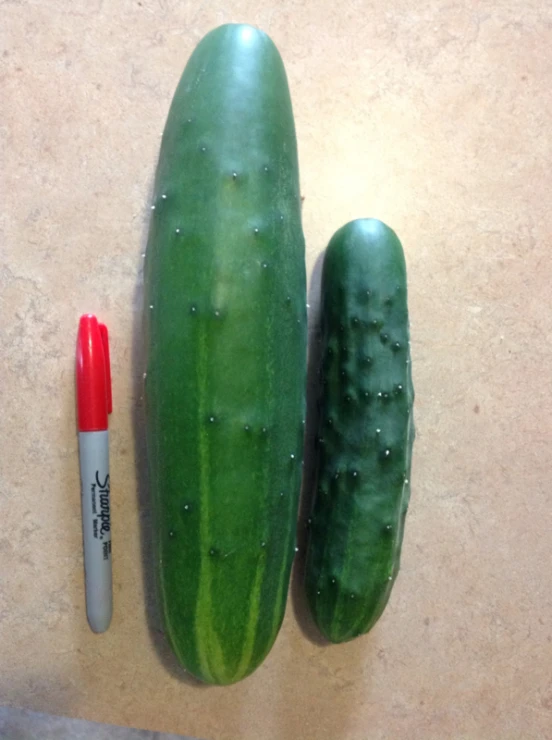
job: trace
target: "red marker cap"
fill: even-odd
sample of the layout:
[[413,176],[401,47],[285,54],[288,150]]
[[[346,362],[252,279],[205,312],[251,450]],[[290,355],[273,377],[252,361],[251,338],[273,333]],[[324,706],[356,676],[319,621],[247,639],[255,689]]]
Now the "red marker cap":
[[99,323],[96,317],[92,315],[85,315],[80,318],[77,342],[76,367],[77,402],[78,429],[82,432],[103,431],[108,429],[108,415],[112,410],[111,377],[107,326]]

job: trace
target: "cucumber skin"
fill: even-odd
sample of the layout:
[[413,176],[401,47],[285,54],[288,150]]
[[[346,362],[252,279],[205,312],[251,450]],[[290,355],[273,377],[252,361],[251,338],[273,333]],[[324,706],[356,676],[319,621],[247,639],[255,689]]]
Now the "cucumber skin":
[[335,233],[329,244],[323,266],[321,306],[321,380],[316,461],[316,483],[306,563],[306,593],[311,612],[320,631],[330,642],[341,643],[369,631],[385,609],[399,568],[405,518],[410,495],[410,468],[414,435],[413,412],[414,393],[411,372],[405,260],[401,244],[393,231],[376,219],[360,219],[347,224]]
[[153,208],[144,272],[147,369],[145,387],[147,453],[154,514],[154,545],[157,587],[166,633],[176,656],[185,669],[204,682],[227,685],[248,676],[261,663],[274,642],[283,619],[294,552],[303,449],[306,361],[306,281],[296,141],[291,102],[283,63],[271,39],[256,28],[231,24],[214,29],[200,42],[190,58],[174,96],[163,135],[154,188]]

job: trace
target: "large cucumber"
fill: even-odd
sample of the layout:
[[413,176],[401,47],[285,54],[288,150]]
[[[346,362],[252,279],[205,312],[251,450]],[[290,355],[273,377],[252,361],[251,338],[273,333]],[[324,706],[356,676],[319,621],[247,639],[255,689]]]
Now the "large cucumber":
[[228,684],[246,677],[263,661],[275,639],[283,618],[295,545],[295,531],[301,475],[306,363],[306,282],[295,129],[286,75],[280,55],[265,33],[246,25],[224,25],[207,34],[193,52],[176,91],[164,130],[156,176],[145,268],[147,371],[145,385],[148,460],[155,518],[155,548],[159,593],[166,631],[176,656],[187,670],[206,683]]
[[414,433],[412,410],[414,395],[411,377],[405,260],[401,245],[394,232],[378,220],[360,219],[343,226],[331,239],[324,259],[321,304],[321,390],[316,475],[317,481],[311,521],[306,570],[307,597],[316,622],[322,633],[332,642],[344,642],[368,631],[383,612],[398,572],[405,517],[408,505],[411,455]]

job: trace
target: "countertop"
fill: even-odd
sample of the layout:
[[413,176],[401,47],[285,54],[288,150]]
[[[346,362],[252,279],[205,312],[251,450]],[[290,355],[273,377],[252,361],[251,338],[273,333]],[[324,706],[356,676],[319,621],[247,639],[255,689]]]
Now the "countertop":
[[181,735],[168,734],[103,724],[82,720],[57,716],[20,709],[0,706],[0,739],[5,740],[195,740]]
[[[381,2],[210,2],[74,0],[2,2],[1,71],[3,89],[0,248],[0,703],[27,709],[218,740],[417,740],[545,740],[552,731],[552,582],[551,571],[552,396],[550,392],[552,317],[550,305],[552,216],[552,6],[536,0]],[[269,32],[282,54],[290,82],[298,133],[312,326],[317,312],[320,256],[332,233],[352,217],[377,216],[391,225],[403,240],[408,265],[417,437],[401,573],[386,612],[370,634],[340,647],[321,644],[306,614],[300,588],[301,551],[283,628],[265,664],[247,680],[228,688],[197,686],[178,670],[160,632],[152,596],[149,501],[144,475],[140,364],[141,266],[149,215],[148,201],[163,126],[176,83],[195,44],[209,29],[225,21],[248,21]],[[89,632],[84,607],[81,519],[74,400],[74,361],[77,320],[82,312],[96,312],[111,330],[114,411],[110,425],[115,613],[110,631],[100,637]]]

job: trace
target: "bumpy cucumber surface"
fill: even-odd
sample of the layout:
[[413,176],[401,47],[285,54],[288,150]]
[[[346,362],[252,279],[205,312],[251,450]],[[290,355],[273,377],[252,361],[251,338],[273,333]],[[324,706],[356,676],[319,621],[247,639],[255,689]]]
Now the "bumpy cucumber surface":
[[412,413],[414,394],[411,376],[406,271],[402,247],[394,231],[375,219],[360,219],[344,225],[331,239],[324,259],[321,302],[321,377],[316,484],[306,564],[306,585],[308,601],[319,630],[332,642],[344,642],[370,630],[383,612],[399,569],[400,554],[410,490],[410,468],[414,430]]
[[147,368],[145,387],[148,462],[155,518],[157,581],[166,631],[176,655],[186,669],[204,682],[226,685],[246,677],[261,663],[275,640],[283,618],[295,544],[295,531],[301,475],[306,363],[306,285],[295,129],[287,80],[281,57],[267,34],[249,26],[232,24],[216,28],[199,43],[188,63],[175,94],[164,131],[156,176],[145,268]]

